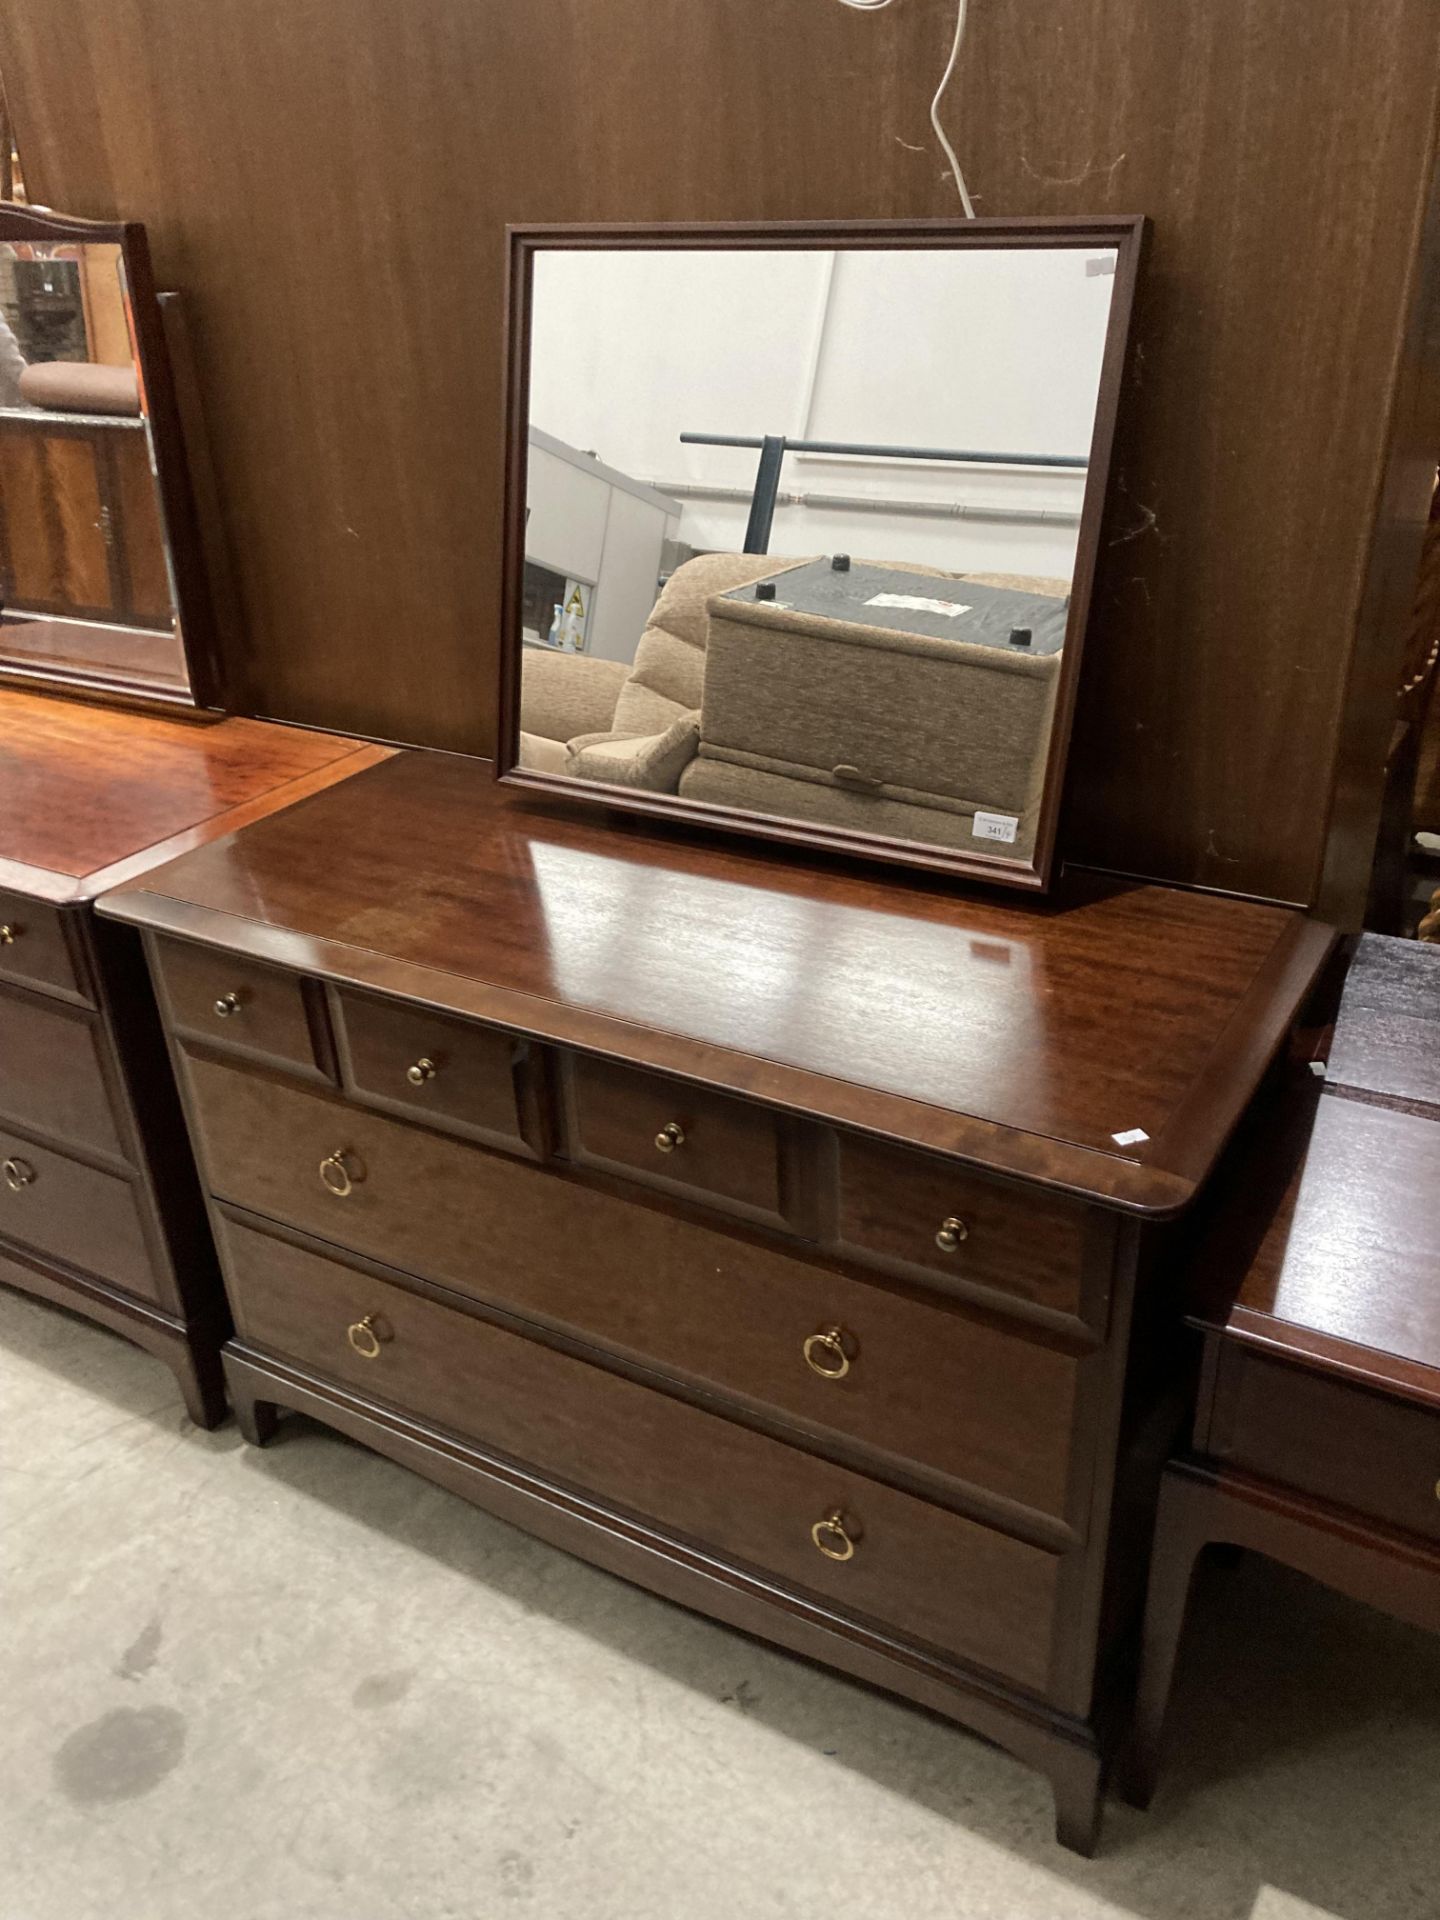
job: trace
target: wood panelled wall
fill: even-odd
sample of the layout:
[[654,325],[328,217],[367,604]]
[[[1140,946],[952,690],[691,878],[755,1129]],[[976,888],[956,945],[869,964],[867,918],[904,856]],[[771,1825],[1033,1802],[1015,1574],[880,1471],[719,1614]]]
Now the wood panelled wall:
[[[477,752],[492,744],[498,573],[503,225],[508,220],[915,215],[953,207],[926,110],[952,32],[953,0],[902,0],[874,16],[808,0],[0,0],[0,58],[32,194],[73,212],[146,221],[162,280],[186,291],[248,643],[235,669],[243,701],[265,715]],[[1386,676],[1398,660],[1436,433],[1432,398],[1405,384],[1403,336],[1430,187],[1440,70],[1440,6],[1425,0],[973,0],[966,58],[946,111],[981,213],[1147,212],[1156,225],[1087,666],[1065,851],[1096,865],[1281,898],[1357,906],[1388,724]],[[1383,498],[1382,561],[1369,560]]]

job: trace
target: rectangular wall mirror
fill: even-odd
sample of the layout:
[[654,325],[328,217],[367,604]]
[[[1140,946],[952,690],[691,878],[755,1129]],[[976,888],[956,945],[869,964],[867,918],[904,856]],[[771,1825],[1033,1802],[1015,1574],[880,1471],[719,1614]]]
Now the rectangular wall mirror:
[[128,223],[98,223],[5,203],[0,209],[0,678],[190,705],[213,702],[210,606],[199,552],[168,350],[142,227]]
[[506,583],[498,772],[506,779],[643,812],[1036,887],[1048,882],[1143,227],[1140,220],[1039,220],[698,228],[532,228],[511,230]]

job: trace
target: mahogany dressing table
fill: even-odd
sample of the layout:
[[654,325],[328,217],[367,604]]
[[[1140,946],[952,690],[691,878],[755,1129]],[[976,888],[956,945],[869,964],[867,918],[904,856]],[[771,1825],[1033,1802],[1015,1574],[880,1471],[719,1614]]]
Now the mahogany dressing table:
[[176,1374],[192,1419],[209,1427],[224,1415],[217,1347],[229,1326],[204,1211],[145,966],[136,936],[92,912],[97,895],[186,850],[373,763],[380,751],[349,739],[242,720],[205,723],[14,691],[0,691],[0,1281],[84,1313],[163,1358]]
[[224,1370],[245,1436],[263,1445],[283,1407],[320,1419],[555,1544],[716,1618],[930,1706],[1026,1758],[1054,1781],[1063,1841],[1090,1850],[1180,1376],[1171,1238],[1275,1053],[1330,946],[1329,932],[1281,908],[1081,875],[1047,901],[960,897],[951,883],[636,827],[497,785],[485,763],[407,752],[136,880],[101,903],[106,919],[143,930],[206,1188],[234,1322]]
[[1168,1465],[1163,1478],[1147,1609],[1135,1740],[1126,1786],[1137,1805],[1148,1805],[1156,1782],[1166,1710],[1197,1554],[1214,1543],[1252,1549],[1413,1624],[1440,1632],[1440,1050],[1440,953],[1418,942],[1366,934],[1348,975],[1322,1084],[1307,1074],[1258,1108],[1209,1199],[1210,1222],[1194,1249],[1194,1325],[1203,1337],[1203,1368],[1191,1450]]

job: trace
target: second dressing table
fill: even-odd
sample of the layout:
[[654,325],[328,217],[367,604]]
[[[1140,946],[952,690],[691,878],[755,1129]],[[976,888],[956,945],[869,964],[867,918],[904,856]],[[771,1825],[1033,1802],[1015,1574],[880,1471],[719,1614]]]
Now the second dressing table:
[[372,764],[382,751],[349,739],[244,720],[202,722],[0,690],[0,1281],[76,1310],[137,1342],[173,1367],[193,1419],[212,1426],[225,1411],[217,1352],[228,1323],[207,1226],[148,978],[135,936],[93,914],[95,897],[182,852]]
[[541,1536],[683,1603],[944,1712],[1041,1767],[1055,1784],[1063,1840],[1090,1849],[1178,1374],[1167,1225],[1190,1206],[1328,952],[1329,933],[1284,909],[1093,878],[1069,879],[1046,905],[959,897],[947,884],[637,830],[496,786],[485,764],[409,752],[108,896],[103,913],[144,931],[209,1199],[236,1329],[223,1361],[243,1431],[263,1444],[283,1406],[318,1418]]
[[1197,1556],[1214,1543],[1256,1551],[1412,1624],[1440,1633],[1440,989],[1440,955],[1419,942],[1366,934],[1349,971],[1323,1078],[1285,1087],[1258,1109],[1212,1190],[1208,1230],[1198,1237],[1193,1262],[1192,1324],[1203,1338],[1204,1358],[1190,1449],[1167,1465],[1161,1488],[1128,1791],[1137,1804],[1148,1805],[1156,1784],[1165,1714]]

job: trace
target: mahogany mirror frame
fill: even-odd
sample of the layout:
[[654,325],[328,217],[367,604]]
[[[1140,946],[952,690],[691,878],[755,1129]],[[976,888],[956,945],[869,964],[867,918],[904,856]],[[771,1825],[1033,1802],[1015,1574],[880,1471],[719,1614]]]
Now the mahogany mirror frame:
[[95,221],[35,206],[0,201],[0,244],[94,244],[118,246],[123,266],[133,345],[149,436],[178,629],[186,663],[188,691],[127,681],[123,673],[30,666],[0,661],[0,683],[104,697],[147,706],[219,710],[223,703],[215,612],[203,552],[164,310],[174,296],[157,292],[145,229],[140,223]]
[[[855,221],[623,224],[528,224],[507,226],[505,446],[499,708],[495,778],[575,804],[602,807],[673,824],[730,832],[789,846],[821,850],[1039,892],[1048,888],[1054,867],[1062,796],[1103,520],[1109,497],[1109,470],[1129,348],[1131,318],[1149,222],[1140,216],[1100,216],[1072,219],[1050,217]],[[533,263],[538,252],[558,250],[995,248],[1115,248],[1116,262],[1048,758],[1033,858],[1028,862],[775,816],[528,769],[519,766],[523,583],[526,516]]]

